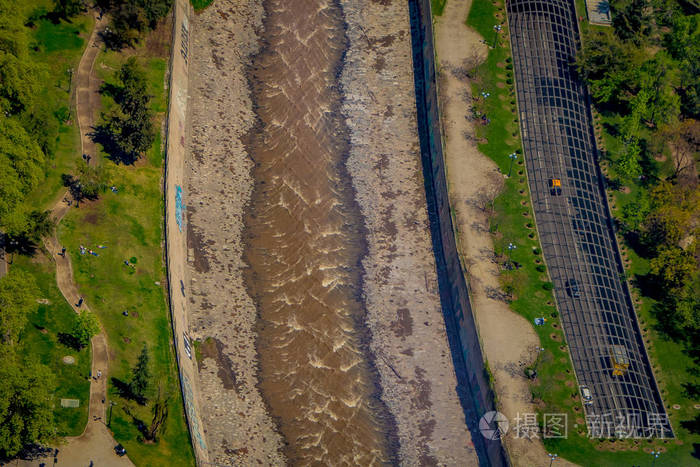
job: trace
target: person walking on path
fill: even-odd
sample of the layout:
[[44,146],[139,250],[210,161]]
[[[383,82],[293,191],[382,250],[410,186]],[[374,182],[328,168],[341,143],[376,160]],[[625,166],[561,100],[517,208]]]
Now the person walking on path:
[[78,302],[76,306],[79,307],[81,307],[84,301],[83,297],[79,297],[79,298]]

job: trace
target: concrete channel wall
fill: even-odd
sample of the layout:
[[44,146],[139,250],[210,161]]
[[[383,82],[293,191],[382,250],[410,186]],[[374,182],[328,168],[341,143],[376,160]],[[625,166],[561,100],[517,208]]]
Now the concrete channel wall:
[[419,136],[432,238],[437,267],[441,302],[458,383],[458,393],[481,465],[509,465],[509,460],[500,440],[486,440],[479,431],[478,420],[487,412],[495,410],[494,395],[485,366],[477,329],[471,307],[468,288],[456,244],[448,196],[445,162],[443,156],[437,92],[436,73],[430,0],[409,0]]
[[184,195],[182,189],[186,147],[185,142],[188,96],[188,59],[190,18],[193,13],[188,0],[176,0],[173,6],[174,10],[170,68],[169,103],[166,136],[165,181],[165,217],[166,259],[168,282],[168,291],[175,347],[181,386],[187,421],[198,466],[209,464],[209,456],[200,414],[197,369],[193,354],[194,350],[187,336],[188,323],[185,273],[187,260]]

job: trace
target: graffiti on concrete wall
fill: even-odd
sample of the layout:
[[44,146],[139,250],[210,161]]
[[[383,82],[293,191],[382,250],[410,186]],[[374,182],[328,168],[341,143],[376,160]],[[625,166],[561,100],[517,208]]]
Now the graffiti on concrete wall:
[[187,413],[190,424],[190,432],[202,451],[206,451],[207,447],[202,435],[198,420],[199,420],[193,402],[193,394],[189,380],[186,375],[183,374],[181,379],[184,399],[185,409]]
[[182,231],[183,220],[182,217],[183,212],[182,193],[182,189],[180,185],[176,185],[176,192],[175,199],[176,205],[175,210],[176,222],[181,233]]

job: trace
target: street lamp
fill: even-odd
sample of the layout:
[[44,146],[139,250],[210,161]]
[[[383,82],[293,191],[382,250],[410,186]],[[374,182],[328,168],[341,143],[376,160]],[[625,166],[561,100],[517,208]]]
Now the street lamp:
[[512,153],[508,156],[510,159],[510,164],[508,174],[508,178],[509,176],[510,178],[511,174],[513,163],[517,158],[517,154],[516,153]]
[[107,426],[109,427],[111,426],[112,410],[113,406],[117,405],[115,402],[110,400],[110,402],[108,418]]
[[509,243],[507,247],[508,253],[508,261],[509,267],[510,269],[511,261],[511,254],[512,250],[516,249],[518,247],[512,243]]
[[498,38],[498,33],[501,31],[502,27],[500,24],[497,24],[493,26],[494,31],[494,40],[492,48],[494,48],[497,46]]
[[651,453],[650,453],[653,457],[652,467],[655,466],[656,459],[660,456],[661,452],[659,451],[651,451]]
[[558,458],[558,454],[547,453],[550,459],[550,463],[549,466],[551,467],[554,460]]

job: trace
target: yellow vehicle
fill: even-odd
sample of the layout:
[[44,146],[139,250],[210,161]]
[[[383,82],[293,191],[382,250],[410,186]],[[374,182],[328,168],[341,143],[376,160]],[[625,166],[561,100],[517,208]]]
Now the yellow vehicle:
[[613,370],[612,373],[613,376],[623,376],[627,372],[629,365],[629,360],[626,347],[622,345],[612,345],[610,352],[610,356]]
[[554,178],[550,179],[550,191],[552,195],[556,196],[561,195],[562,191],[561,184],[561,180],[557,178]]

